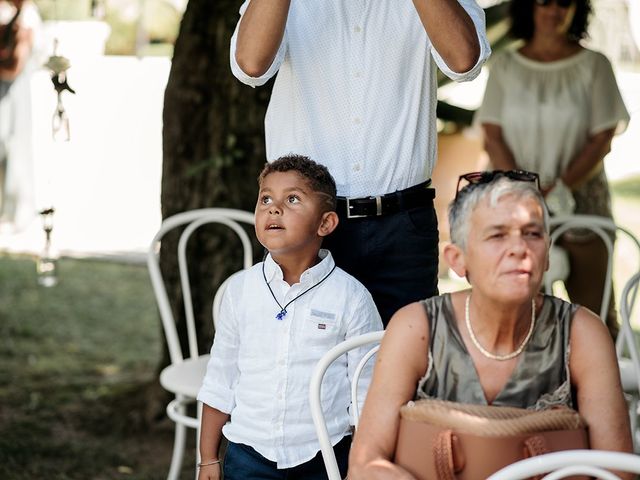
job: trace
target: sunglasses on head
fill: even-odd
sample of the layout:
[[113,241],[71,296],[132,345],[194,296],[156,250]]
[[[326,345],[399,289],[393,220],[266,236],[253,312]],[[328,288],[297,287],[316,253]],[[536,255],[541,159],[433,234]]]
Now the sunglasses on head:
[[572,4],[574,0],[535,0],[535,3],[539,6],[545,7],[548,6],[552,3],[556,3],[556,5],[562,8],[567,8]]
[[492,171],[481,171],[464,174],[459,176],[457,186],[455,199],[457,199],[460,191],[470,185],[484,184],[489,183],[498,177],[503,176],[515,181],[535,182],[538,189],[540,189],[539,177],[537,173],[521,170],[510,170],[506,171],[500,170],[494,170]]

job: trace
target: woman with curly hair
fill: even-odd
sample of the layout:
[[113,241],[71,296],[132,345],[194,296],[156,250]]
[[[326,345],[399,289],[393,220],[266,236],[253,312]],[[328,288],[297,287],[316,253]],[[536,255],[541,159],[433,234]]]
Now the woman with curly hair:
[[[537,172],[550,208],[556,214],[564,213],[589,214],[612,218],[608,184],[602,161],[609,151],[613,136],[626,128],[629,116],[621,97],[610,62],[603,54],[583,47],[580,41],[586,37],[591,8],[589,0],[513,0],[511,4],[511,36],[522,41],[517,48],[496,55],[492,64],[483,102],[475,118],[483,126],[485,146],[494,169],[522,169]],[[594,235],[572,230],[562,237],[561,245],[567,250],[571,272],[564,282],[571,300],[595,311],[600,311],[607,261],[607,250],[602,240]],[[608,312],[607,324],[613,336],[617,334],[618,325],[613,301]]]

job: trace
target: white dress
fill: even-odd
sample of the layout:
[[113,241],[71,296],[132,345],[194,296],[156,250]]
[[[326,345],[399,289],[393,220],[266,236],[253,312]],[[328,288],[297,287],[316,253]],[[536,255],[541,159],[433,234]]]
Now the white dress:
[[[617,133],[624,131],[629,120],[629,115],[622,100],[610,62],[600,52],[584,49],[569,58],[551,62],[539,62],[527,58],[516,51],[506,51],[496,56],[492,64],[483,102],[476,115],[476,122],[500,125],[502,129],[503,138],[513,154],[518,168],[538,172],[542,185],[552,184],[584,145],[589,136],[610,128],[617,128]],[[576,212],[611,216],[609,196],[604,168],[599,173],[575,190]]]

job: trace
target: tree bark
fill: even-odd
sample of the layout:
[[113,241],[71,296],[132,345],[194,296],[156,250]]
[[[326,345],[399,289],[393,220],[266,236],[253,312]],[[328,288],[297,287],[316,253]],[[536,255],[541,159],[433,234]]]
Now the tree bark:
[[[163,125],[163,169],[161,201],[163,219],[182,211],[207,207],[228,207],[253,211],[257,190],[256,178],[265,161],[264,136],[264,117],[271,90],[271,84],[255,89],[243,85],[232,76],[229,65],[229,42],[239,16],[240,0],[190,0],[181,23],[164,100]],[[211,317],[212,299],[218,285],[241,266],[239,245],[233,236],[219,229],[214,233],[204,229],[201,235],[194,235],[189,250],[194,307],[201,353],[210,348],[213,332]],[[167,289],[184,348],[186,333],[176,259],[177,237],[171,234],[163,242],[161,252],[161,267],[167,281]],[[506,19],[508,0],[486,10],[489,29],[499,26]],[[500,31],[491,38],[499,50],[505,33]],[[452,119],[459,122],[461,109],[453,109]],[[161,366],[169,363],[166,350]],[[261,256],[261,249],[257,247],[257,256]]]
[[[166,218],[178,212],[205,207],[227,207],[253,211],[256,199],[258,174],[266,160],[264,144],[264,116],[271,90],[270,86],[254,89],[242,84],[232,76],[229,65],[229,42],[239,16],[238,11],[241,2],[237,0],[190,0],[182,19],[164,99],[163,132],[162,217]],[[236,238],[222,227],[213,228],[203,227],[191,240],[188,250],[191,281],[200,352],[208,351],[213,337],[211,309],[214,294],[219,284],[232,273],[241,267],[241,248]],[[184,351],[186,351],[186,331],[177,264],[177,235],[170,235],[162,242],[161,263]],[[169,363],[166,350],[161,366]]]

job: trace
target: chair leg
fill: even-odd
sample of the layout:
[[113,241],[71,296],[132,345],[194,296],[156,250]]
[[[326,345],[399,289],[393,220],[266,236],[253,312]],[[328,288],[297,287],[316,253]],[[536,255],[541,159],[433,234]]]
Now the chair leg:
[[186,426],[177,422],[175,426],[174,442],[171,463],[168,475],[166,480],[179,480],[185,448],[186,432]]
[[638,397],[634,394],[631,398],[629,404],[630,425],[631,429],[633,446],[633,451],[636,453],[640,453],[640,440],[638,437],[638,420],[639,410],[640,406],[638,401]]
[[628,407],[628,411],[632,441],[633,452],[640,455],[640,441],[638,427],[638,421],[640,413],[640,404],[638,394],[634,392],[634,393],[625,392],[624,395]]

